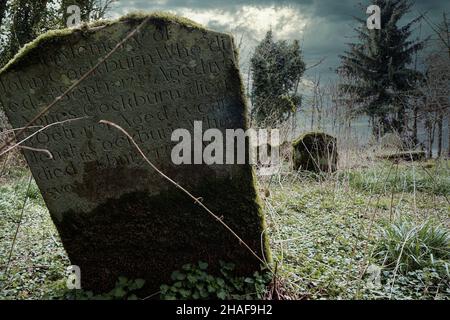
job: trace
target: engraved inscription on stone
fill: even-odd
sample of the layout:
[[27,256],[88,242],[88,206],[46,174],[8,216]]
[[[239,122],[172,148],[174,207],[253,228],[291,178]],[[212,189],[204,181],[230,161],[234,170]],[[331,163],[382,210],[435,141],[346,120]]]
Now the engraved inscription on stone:
[[[144,28],[123,45],[86,80],[33,125],[42,126],[71,119],[77,120],[54,125],[33,137],[24,145],[51,151],[52,160],[44,153],[25,150],[24,154],[60,234],[72,264],[80,266],[83,277],[82,287],[102,291],[112,287],[117,277],[145,278],[149,292],[169,281],[171,272],[184,264],[204,260],[214,266],[221,260],[237,263],[240,273],[250,273],[258,269],[259,263],[236,239],[210,216],[148,166],[125,136],[115,129],[97,123],[103,119],[116,123],[128,131],[153,163],[175,180],[198,196],[248,243],[258,255],[262,255],[261,236],[263,224],[256,198],[251,167],[247,165],[175,165],[171,163],[171,151],[175,144],[171,139],[172,132],[179,128],[193,130],[194,121],[202,121],[204,131],[209,128],[228,129],[246,128],[244,99],[241,94],[241,82],[231,36],[203,29],[183,22],[174,17],[155,15]],[[131,17],[103,26],[47,36],[39,40],[0,73],[0,103],[14,128],[22,127],[91,68],[142,21],[142,17]]]

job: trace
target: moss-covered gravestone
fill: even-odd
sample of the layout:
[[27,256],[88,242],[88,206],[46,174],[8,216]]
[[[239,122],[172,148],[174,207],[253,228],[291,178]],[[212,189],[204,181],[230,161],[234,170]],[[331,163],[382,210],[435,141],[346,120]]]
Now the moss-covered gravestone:
[[337,139],[334,137],[324,133],[318,132],[310,132],[303,135],[293,142],[293,166],[295,171],[302,170],[311,171],[316,173],[323,172],[332,172],[336,171],[338,158],[337,143]]
[[[155,13],[146,25],[123,45],[85,81],[33,125],[40,126],[61,122],[50,127],[33,137],[24,146],[51,151],[52,159],[46,153],[25,149],[24,153],[72,263],[81,267],[81,283],[83,288],[104,292],[112,287],[119,276],[145,279],[149,293],[157,291],[160,284],[170,282],[171,273],[185,264],[206,261],[213,269],[220,260],[235,263],[239,274],[250,274],[259,269],[260,263],[234,236],[183,193],[154,171],[141,157],[125,136],[117,130],[98,122],[103,119],[117,123],[130,133],[151,161],[164,172],[195,195],[227,224],[261,257],[268,255],[263,233],[264,225],[255,190],[251,165],[174,165],[171,160],[172,149],[178,142],[171,142],[172,131],[181,127],[192,132],[194,121],[202,121],[203,131],[209,128],[228,129],[246,128],[246,113],[232,36],[207,30],[187,20]],[[142,22],[148,16],[132,15],[116,21],[78,29],[50,32],[29,45],[8,65],[0,73],[0,102],[13,126],[19,129],[92,67]],[[63,122],[69,119],[79,119],[71,122]]]

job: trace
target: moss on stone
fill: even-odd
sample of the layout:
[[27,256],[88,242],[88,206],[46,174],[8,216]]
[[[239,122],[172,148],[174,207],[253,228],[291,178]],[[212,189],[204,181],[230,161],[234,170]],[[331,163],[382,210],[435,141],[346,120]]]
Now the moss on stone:
[[62,41],[71,35],[78,33],[84,34],[94,31],[93,29],[104,26],[108,26],[118,22],[132,22],[136,24],[140,23],[146,18],[150,17],[149,22],[157,24],[160,23],[174,23],[187,28],[195,30],[212,31],[201,25],[189,19],[165,12],[133,12],[114,20],[99,20],[88,23],[85,23],[75,28],[70,28],[54,30],[51,30],[39,36],[34,40],[24,46],[0,71],[0,75],[17,67],[38,49],[52,42],[57,42]]
[[380,159],[394,161],[394,162],[399,161],[404,161],[408,162],[419,161],[425,160],[426,156],[426,155],[425,151],[417,150],[412,150],[410,151],[403,151],[387,153],[386,153],[376,156]]
[[0,71],[0,75],[15,68],[22,62],[31,54],[35,51],[40,47],[56,39],[63,39],[68,36],[74,33],[77,29],[61,29],[59,30],[52,30],[45,33],[39,36],[31,42],[25,45],[19,51]]
[[[151,196],[144,192],[126,194],[118,199],[112,199],[88,213],[66,212],[63,221],[56,223],[64,244],[72,263],[80,266],[84,274],[83,287],[98,292],[107,291],[114,287],[114,280],[121,276],[142,278],[146,280],[145,292],[150,294],[158,290],[161,284],[169,282],[171,273],[188,263],[195,263],[200,260],[208,262],[214,272],[219,273],[220,260],[234,262],[239,275],[251,275],[260,268],[261,263],[227,230],[203,209],[177,188],[165,182],[160,183],[167,185],[167,190],[156,196]],[[271,259],[268,241],[266,235],[258,236],[266,229],[260,201],[252,183],[241,183],[248,180],[253,173],[249,167],[242,174],[231,179],[205,178],[203,182],[195,187],[189,185],[188,189],[195,195],[201,195],[204,204],[223,219],[260,257],[263,253],[267,260]]]
[[[261,228],[262,232],[261,237],[262,252],[257,252],[257,254],[267,261],[268,264],[272,263],[272,254],[270,248],[270,244],[268,235],[266,231],[267,229],[266,221],[263,210],[264,206],[259,194],[255,191],[258,190],[256,172],[254,167],[248,166],[250,171],[253,188],[251,188],[253,195],[255,201],[258,207],[257,212],[258,217],[261,222]],[[229,34],[233,48],[233,50],[235,57],[235,64],[233,67],[233,72],[236,74],[232,75],[239,80],[239,96],[241,100],[242,105],[244,106],[242,114],[245,124],[245,129],[249,128],[250,123],[249,114],[249,108],[247,99],[245,99],[245,89],[243,79],[238,67],[239,63],[239,53],[235,43],[234,37],[230,34]]]
[[202,30],[206,31],[208,29],[202,25],[195,22],[187,18],[176,15],[170,13],[158,11],[150,13],[146,12],[139,11],[137,12],[132,12],[119,18],[117,21],[142,21],[150,16],[150,22],[156,22],[175,23],[185,27],[187,27],[198,30]]
[[[251,176],[252,185],[249,191],[252,195],[257,206],[257,213],[259,220],[261,223],[261,252],[256,252],[261,258],[266,260],[269,265],[272,261],[272,256],[270,248],[269,238],[267,232],[266,233],[267,228],[266,221],[263,210],[264,206],[262,201],[257,191],[258,189],[257,185],[257,180],[255,168],[247,165],[249,171]],[[233,47],[233,51],[235,56],[235,63],[233,66],[232,72],[234,73],[233,78],[238,79],[239,85],[239,96],[241,101],[239,101],[244,107],[242,111],[242,116],[244,120],[244,125],[245,129],[249,128],[250,123],[249,114],[249,108],[247,99],[245,99],[245,91],[243,79],[238,67],[239,63],[239,53],[236,46],[233,35],[229,35]]]
[[294,170],[304,170],[318,173],[323,172],[332,172],[336,171],[338,158],[337,145],[337,139],[330,135],[320,132],[309,132],[302,135],[292,143],[293,151],[293,162]]

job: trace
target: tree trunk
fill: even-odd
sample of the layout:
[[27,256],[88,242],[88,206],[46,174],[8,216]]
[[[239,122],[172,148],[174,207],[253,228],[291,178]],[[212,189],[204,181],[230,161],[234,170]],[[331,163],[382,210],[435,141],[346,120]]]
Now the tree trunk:
[[378,118],[373,116],[370,119],[371,124],[372,128],[372,134],[376,141],[379,141],[380,129],[380,122]]
[[397,114],[397,121],[394,121],[393,126],[393,131],[399,135],[402,136],[402,134],[405,128],[406,118],[405,111],[406,111],[404,107],[401,107]]
[[447,118],[447,129],[448,135],[447,139],[448,145],[447,155],[450,159],[450,113],[449,111]]
[[413,112],[413,144],[415,147],[418,143],[418,108],[419,107],[415,106]]
[[26,44],[35,39],[36,35],[35,27],[42,22],[42,19],[47,11],[47,6],[48,0],[36,1],[29,3],[29,0],[18,0],[14,12],[10,12],[12,19],[12,23],[11,30],[12,36],[9,42],[9,53],[12,58],[19,50],[22,47]]
[[440,157],[443,155],[443,115],[441,111],[438,117],[437,127],[438,125],[438,142],[437,140],[438,145],[438,149],[437,156]]
[[322,129],[322,113],[321,109],[318,104],[317,109],[318,121],[317,119],[318,126],[318,131],[321,131]]
[[428,138],[427,141],[428,145],[427,146],[427,158],[431,159],[433,155],[433,153],[434,135],[433,125],[431,121],[432,120],[427,120],[427,122],[426,126]]

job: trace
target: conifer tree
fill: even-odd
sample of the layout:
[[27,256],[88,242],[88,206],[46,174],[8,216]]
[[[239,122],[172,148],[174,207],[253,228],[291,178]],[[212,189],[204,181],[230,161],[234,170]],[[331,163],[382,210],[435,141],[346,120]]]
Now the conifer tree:
[[301,49],[298,41],[294,41],[290,43],[286,41],[274,41],[272,31],[268,31],[265,37],[256,48],[251,60],[251,69],[253,78],[252,95],[252,102],[253,106],[252,115],[258,125],[267,125],[271,126],[286,120],[295,112],[301,103],[301,96],[296,93],[296,87],[305,70]]
[[411,66],[415,54],[423,48],[424,42],[419,40],[412,40],[413,27],[422,17],[415,18],[400,27],[400,21],[410,10],[413,3],[407,0],[376,0],[372,2],[381,8],[381,29],[368,30],[365,19],[357,19],[362,25],[355,29],[358,36],[359,42],[349,44],[349,48],[341,58],[340,73],[352,80],[350,84],[343,85],[342,90],[351,91],[357,96],[360,114],[368,115],[372,122],[374,133],[380,136],[387,132],[394,131],[401,134],[406,127],[406,114],[408,107],[407,97],[414,91],[421,74]]

